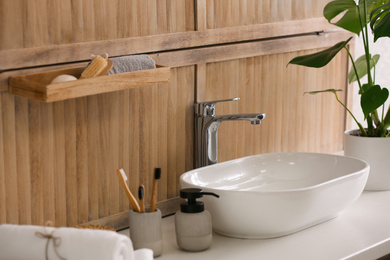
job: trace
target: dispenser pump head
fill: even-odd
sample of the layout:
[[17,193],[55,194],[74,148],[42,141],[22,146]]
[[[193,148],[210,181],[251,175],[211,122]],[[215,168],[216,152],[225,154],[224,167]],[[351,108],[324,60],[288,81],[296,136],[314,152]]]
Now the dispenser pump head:
[[181,206],[181,212],[188,213],[196,213],[203,212],[204,210],[204,203],[199,201],[196,201],[197,198],[202,198],[204,194],[205,195],[211,195],[216,197],[219,198],[219,195],[209,192],[203,192],[202,189],[194,188],[189,188],[185,189],[181,189],[180,192],[180,197],[188,200],[188,203],[182,203]]

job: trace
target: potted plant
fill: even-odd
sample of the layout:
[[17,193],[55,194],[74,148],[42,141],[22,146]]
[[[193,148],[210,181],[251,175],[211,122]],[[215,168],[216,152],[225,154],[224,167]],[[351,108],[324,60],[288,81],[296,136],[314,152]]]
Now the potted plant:
[[[288,64],[294,64],[317,68],[325,66],[334,58],[337,53],[344,49],[347,51],[352,63],[352,68],[349,74],[349,83],[356,81],[359,87],[360,103],[364,115],[365,127],[360,123],[353,114],[337,96],[338,89],[330,89],[319,91],[305,92],[310,94],[325,93],[333,93],[338,102],[343,106],[357,124],[359,129],[348,131],[345,132],[345,155],[359,158],[367,161],[371,166],[369,178],[366,185],[366,190],[390,190],[390,132],[388,128],[390,127],[390,107],[385,108],[385,103],[389,96],[389,92],[387,88],[381,87],[375,80],[375,67],[380,58],[379,54],[373,55],[370,52],[369,29],[370,26],[374,37],[374,44],[380,37],[390,37],[390,0],[357,0],[358,4],[353,0],[336,0],[328,3],[325,7],[323,12],[324,16],[330,23],[361,36],[364,46],[364,55],[354,60],[347,46],[352,37],[333,46],[323,51],[316,53],[297,57],[291,60]],[[362,78],[366,76],[367,82],[362,83]]]

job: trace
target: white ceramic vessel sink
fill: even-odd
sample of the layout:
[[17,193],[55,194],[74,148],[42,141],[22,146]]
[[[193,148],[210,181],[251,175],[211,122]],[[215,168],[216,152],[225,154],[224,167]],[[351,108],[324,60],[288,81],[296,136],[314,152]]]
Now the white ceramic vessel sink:
[[350,205],[360,197],[367,180],[370,166],[362,160],[347,157],[328,154],[308,153],[275,153],[257,155],[238,159],[197,169],[184,173],[180,180],[182,188],[194,187],[219,194],[220,198],[204,196],[205,208],[211,212],[214,231],[223,235],[240,238],[273,238],[290,234],[331,219],[337,216]]

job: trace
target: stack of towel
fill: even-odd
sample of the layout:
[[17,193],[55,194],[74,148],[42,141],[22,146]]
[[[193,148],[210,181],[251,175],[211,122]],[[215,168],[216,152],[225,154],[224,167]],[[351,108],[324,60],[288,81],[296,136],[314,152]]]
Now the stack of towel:
[[[67,228],[57,228],[27,225],[14,225],[4,224],[0,226],[0,260],[16,259],[20,260],[41,259],[45,259],[47,253],[48,259],[60,259],[59,257],[69,260],[83,260],[87,259],[102,260],[149,260],[153,259],[153,252],[149,249],[141,249],[134,251],[130,238],[112,231],[87,229]],[[46,248],[48,240],[49,242],[47,249]]]

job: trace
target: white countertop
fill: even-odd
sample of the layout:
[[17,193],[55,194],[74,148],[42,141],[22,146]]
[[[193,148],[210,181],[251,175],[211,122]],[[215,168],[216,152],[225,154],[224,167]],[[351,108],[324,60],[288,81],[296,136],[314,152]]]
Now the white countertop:
[[[193,253],[180,250],[176,243],[174,220],[173,215],[163,219],[163,254],[156,259],[163,260],[185,260],[213,259],[234,260],[269,259],[281,260],[286,259],[313,260],[354,259],[363,260],[376,259],[390,253],[390,191],[386,192],[364,192],[356,202],[336,218],[305,230],[280,238],[260,240],[252,240],[229,238],[214,233],[212,246],[207,251]],[[120,232],[128,236],[128,229]]]

